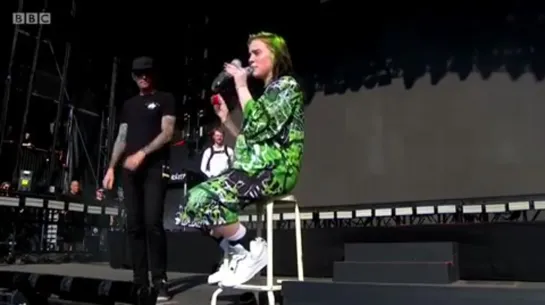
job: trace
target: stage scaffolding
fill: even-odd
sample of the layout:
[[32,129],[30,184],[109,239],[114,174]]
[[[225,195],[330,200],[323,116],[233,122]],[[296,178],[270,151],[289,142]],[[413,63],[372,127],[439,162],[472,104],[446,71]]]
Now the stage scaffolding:
[[103,110],[102,115],[99,142],[99,147],[97,165],[96,171],[98,178],[96,181],[96,188],[100,187],[100,182],[108,167],[114,141],[115,141],[116,121],[116,109],[115,104],[117,79],[118,75],[119,61],[117,57],[113,57],[112,70],[109,101],[107,107]]
[[[0,155],[5,165],[14,163],[10,179],[12,184],[16,184],[21,170],[30,170],[35,171],[32,179],[35,192],[56,191],[66,191],[72,178],[80,179],[85,175],[75,176],[75,172],[84,167],[88,176],[93,180],[93,184],[98,186],[104,160],[109,151],[107,138],[116,121],[111,118],[116,114],[113,105],[117,59],[113,61],[114,68],[110,92],[111,96],[108,106],[99,113],[78,107],[76,101],[71,98],[67,85],[69,81],[68,74],[72,56],[73,33],[71,28],[76,17],[76,0],[62,0],[67,3],[56,3],[46,0],[32,2],[19,0],[18,11],[37,11],[50,12],[64,18],[55,18],[58,24],[46,25],[16,25],[13,34],[12,45],[5,85],[0,122]],[[36,147],[28,129],[33,127],[32,116],[48,116],[45,110],[55,108],[45,120],[50,120],[48,141]],[[89,147],[89,136],[85,137],[87,129],[86,122],[96,122],[97,127],[100,119],[100,135],[97,155],[94,147]],[[23,93],[24,97],[19,97],[16,93]],[[32,48],[32,55],[26,53]],[[58,28],[65,29],[60,34]],[[37,138],[43,138],[41,133]],[[9,147],[10,153],[5,149]],[[8,137],[11,130],[11,138]]]
[[[34,171],[45,168],[50,171],[41,174],[43,180],[51,180],[51,170],[57,166],[60,158],[56,145],[59,134],[59,122],[63,108],[69,97],[66,88],[66,81],[71,53],[71,44],[67,41],[64,45],[64,52],[62,53],[63,63],[62,68],[58,62],[53,41],[46,36],[44,29],[45,25],[15,25],[13,42],[3,102],[3,114],[7,119],[8,113],[14,112],[9,110],[11,104],[15,102],[11,94],[13,86],[25,92],[24,105],[18,128],[18,136],[14,137],[11,143],[4,142],[7,120],[3,117],[1,122],[2,130],[2,148],[6,144],[13,144],[15,152],[15,163],[12,173],[12,182],[16,182],[19,175],[19,170],[30,170]],[[34,105],[32,100],[37,97],[45,100],[54,101],[57,105],[56,116],[52,130],[52,142],[49,148],[35,147],[27,128],[30,112]],[[25,39],[34,41],[34,47],[30,69],[24,73],[20,73],[26,68],[24,58],[17,58],[20,49],[25,46]],[[54,60],[54,65],[48,62],[47,67],[54,67],[55,71],[38,70],[38,62],[45,49],[49,49]],[[51,88],[45,91],[40,89],[40,81],[36,78],[37,72],[48,81],[47,87],[57,87],[57,96],[52,95]],[[20,88],[21,84],[15,84],[11,82],[15,73],[19,78],[19,82],[26,82],[26,87]],[[23,0],[19,0],[19,11],[27,11],[29,8]],[[42,3],[42,12],[49,12],[50,4],[47,0]],[[73,0],[69,9],[73,19],[75,13],[75,4]],[[34,173],[33,185],[36,181],[36,173]],[[43,109],[42,104],[38,109]],[[29,3],[35,6],[36,3]]]
[[204,110],[207,98],[207,90],[211,81],[209,72],[210,70],[208,58],[209,54],[209,48],[207,44],[209,40],[209,18],[205,13],[201,12],[189,16],[185,36],[185,41],[184,45],[189,46],[184,56],[184,78],[185,80],[181,105],[184,111],[181,127],[183,134],[183,138],[194,143],[196,149],[198,152],[203,144],[201,140],[205,132],[203,125]]

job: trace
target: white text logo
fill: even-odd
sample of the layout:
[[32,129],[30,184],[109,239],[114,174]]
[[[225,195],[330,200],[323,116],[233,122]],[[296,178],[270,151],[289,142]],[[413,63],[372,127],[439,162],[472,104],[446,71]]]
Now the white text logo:
[[17,12],[12,14],[12,23],[15,25],[33,25],[44,24],[46,25],[51,24],[51,13],[44,12],[42,13],[29,13]]

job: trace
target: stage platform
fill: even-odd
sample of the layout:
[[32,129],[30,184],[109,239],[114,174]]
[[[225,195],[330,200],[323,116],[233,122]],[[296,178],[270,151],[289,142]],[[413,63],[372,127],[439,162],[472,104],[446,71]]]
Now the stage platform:
[[[37,264],[15,265],[4,265],[0,266],[0,277],[5,277],[8,273],[10,276],[15,273],[26,274],[32,274],[50,276],[86,279],[88,284],[92,280],[99,282],[108,281],[112,282],[112,287],[117,284],[125,284],[130,282],[132,278],[132,272],[128,270],[110,268],[108,264],[104,263],[91,263],[87,264],[73,263],[68,263],[64,264]],[[168,272],[169,282],[169,289],[174,295],[171,301],[159,303],[162,304],[179,304],[206,305],[210,303],[210,297],[217,287],[206,284],[207,274],[196,274]],[[243,292],[237,291],[227,291],[221,295],[218,304],[225,305],[238,303],[240,296]],[[124,304],[122,301],[117,304]]]
[[[374,305],[423,304],[460,305],[503,305],[512,304],[525,305],[545,303],[545,283],[520,282],[460,281],[450,284],[426,284],[362,283],[335,282],[330,279],[309,278],[304,282],[296,282],[288,279],[283,282],[283,305],[334,305],[338,304],[349,305],[358,305],[363,304]],[[63,278],[86,279],[87,283],[94,281],[101,282],[108,281],[119,284],[129,284],[131,279],[131,270],[111,269],[107,264],[101,263],[80,264],[76,262],[65,264],[48,264],[4,265],[0,266],[0,277],[16,274],[24,274]],[[159,304],[179,304],[208,305],[212,294],[216,288],[206,284],[206,274],[168,273],[170,290],[174,295],[173,299]],[[241,291],[227,291],[220,298],[218,304],[223,305],[240,304]],[[76,301],[70,304],[81,304]],[[49,304],[57,304],[54,300]],[[121,302],[116,304],[125,304]]]
[[435,284],[404,284],[382,283],[360,283],[334,282],[330,280],[311,280],[303,282],[283,282],[283,305],[334,305],[338,304],[349,305],[397,305],[401,304],[422,305],[434,304],[449,305],[529,305],[545,303],[545,283],[517,282],[493,282],[471,281],[460,281],[450,284],[439,285]]

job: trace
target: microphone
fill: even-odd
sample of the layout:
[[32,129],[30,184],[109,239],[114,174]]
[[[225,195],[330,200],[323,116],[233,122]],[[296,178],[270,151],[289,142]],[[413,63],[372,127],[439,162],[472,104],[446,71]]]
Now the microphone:
[[[230,75],[224,71],[222,71],[213,81],[211,86],[211,90],[214,92],[218,92],[219,90],[225,82],[231,78],[231,75]],[[238,59],[233,59],[230,63],[238,67],[241,67],[242,65],[241,61]],[[250,67],[246,67],[245,69],[250,75],[253,71],[254,70]]]

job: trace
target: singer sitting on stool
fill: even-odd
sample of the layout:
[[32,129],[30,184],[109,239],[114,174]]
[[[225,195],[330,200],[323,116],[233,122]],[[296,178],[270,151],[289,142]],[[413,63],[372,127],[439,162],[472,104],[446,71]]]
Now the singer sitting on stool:
[[[240,210],[249,204],[271,197],[288,193],[294,188],[300,171],[304,136],[303,94],[297,81],[291,76],[292,70],[291,60],[284,38],[270,33],[259,33],[250,37],[248,43],[251,69],[246,69],[230,64],[225,64],[225,70],[234,80],[240,105],[243,110],[243,122],[240,132],[231,120],[227,106],[220,96],[213,97],[215,110],[227,130],[237,137],[235,148],[235,160],[231,169],[194,187],[189,191],[186,205],[182,206],[177,221],[179,225],[199,227],[210,232],[220,245],[230,256],[229,266],[221,265],[219,271],[209,277],[209,283],[219,283],[228,287],[242,284],[248,281],[267,265],[266,241],[260,240],[252,241],[249,251],[243,246],[246,228],[239,223],[238,215]],[[264,80],[266,88],[263,95],[258,99],[253,99],[247,87],[247,77],[250,70],[255,78]]]

